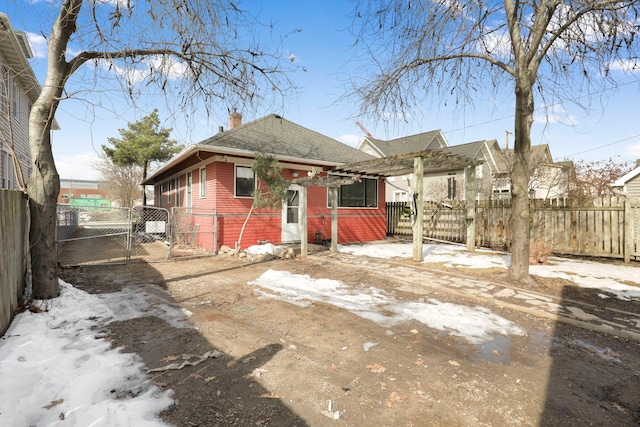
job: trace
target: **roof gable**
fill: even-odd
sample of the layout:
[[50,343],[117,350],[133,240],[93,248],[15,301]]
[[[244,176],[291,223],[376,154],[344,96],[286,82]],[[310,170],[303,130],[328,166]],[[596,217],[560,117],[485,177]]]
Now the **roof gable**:
[[217,134],[199,143],[198,145],[236,149],[256,153],[264,153],[279,157],[294,158],[332,162],[337,164],[371,159],[372,156],[331,138],[287,120],[275,114],[272,114],[256,120]]
[[397,138],[390,140],[383,140],[370,137],[366,137],[366,140],[380,152],[382,156],[390,156],[400,154],[416,152],[431,149],[437,149],[449,146],[441,130],[434,130],[428,132]]
[[627,183],[635,178],[640,175],[640,166],[638,166],[612,183],[611,186],[617,187],[626,185]]

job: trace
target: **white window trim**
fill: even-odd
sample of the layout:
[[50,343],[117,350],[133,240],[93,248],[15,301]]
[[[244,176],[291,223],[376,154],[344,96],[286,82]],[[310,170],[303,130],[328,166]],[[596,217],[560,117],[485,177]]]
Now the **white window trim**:
[[[202,199],[206,198],[206,166],[199,169],[199,197]],[[203,178],[203,174],[204,176],[204,181]]]
[[244,199],[251,199],[252,197],[251,195],[247,196],[239,196],[237,193],[237,173],[238,167],[248,168],[252,171],[253,175],[254,183],[254,190],[255,190],[257,183],[255,175],[255,173],[251,167],[250,165],[242,164],[234,164],[234,196],[235,198]]

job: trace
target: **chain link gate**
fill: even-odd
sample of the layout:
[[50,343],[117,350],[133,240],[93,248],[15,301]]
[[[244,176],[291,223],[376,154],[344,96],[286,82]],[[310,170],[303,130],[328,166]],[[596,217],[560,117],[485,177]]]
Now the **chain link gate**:
[[171,219],[168,209],[145,206],[146,207],[136,207],[131,210],[132,225],[130,256],[131,260],[139,260],[149,262],[165,261],[169,258],[171,242]]
[[59,264],[63,266],[114,263],[125,263],[129,257],[131,220],[131,210],[127,208],[122,208],[91,206],[80,206],[58,205],[57,210],[57,232],[56,236]]
[[57,240],[59,265],[66,266],[123,263],[131,261],[160,262],[171,258],[215,255],[217,251],[217,217],[215,210],[184,208],[173,208],[171,212],[164,208],[148,207],[124,208],[58,205]]

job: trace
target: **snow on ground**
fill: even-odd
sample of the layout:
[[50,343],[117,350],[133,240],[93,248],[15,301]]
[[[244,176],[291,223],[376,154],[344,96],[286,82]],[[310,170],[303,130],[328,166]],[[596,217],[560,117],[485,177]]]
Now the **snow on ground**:
[[268,270],[257,279],[248,284],[259,287],[263,296],[282,300],[306,307],[313,302],[323,302],[349,311],[363,318],[368,319],[389,328],[414,320],[418,321],[434,329],[446,331],[452,335],[465,338],[472,344],[482,344],[493,340],[493,334],[510,335],[522,335],[523,331],[510,321],[494,314],[488,309],[481,307],[469,307],[462,305],[441,302],[436,299],[431,298],[424,302],[401,302],[385,291],[371,286],[363,285],[354,289],[340,281],[325,279],[316,279],[306,275],[295,274],[285,271]]
[[[0,342],[0,426],[154,426],[165,425],[156,415],[172,403],[170,392],[160,390],[145,376],[143,362],[137,355],[110,348],[109,342],[97,338],[103,326],[114,320],[123,320],[150,314],[140,308],[160,309],[168,321],[180,319],[180,311],[160,302],[157,296],[150,300],[158,306],[152,308],[148,302],[142,301],[140,293],[131,288],[126,288],[121,292],[101,295],[91,295],[61,281],[61,295],[56,299],[39,302],[48,311],[40,313],[25,312],[17,315]],[[114,313],[106,301],[118,297],[122,302]]]
[[[640,300],[640,268],[634,265],[626,266],[617,264],[555,257],[551,257],[546,265],[536,265],[530,266],[530,273],[537,276],[562,278],[573,282],[581,287],[599,289],[622,300]],[[464,246],[440,244],[424,244],[423,249],[423,258],[425,263],[441,263],[448,267],[483,268],[507,268],[510,262],[510,254],[486,250],[478,250],[474,253],[469,253]],[[380,258],[412,258],[412,243],[383,243],[379,244],[353,245],[347,246],[339,245],[339,251],[359,256],[368,256]],[[608,296],[604,294],[600,295],[604,298]]]
[[[152,286],[129,286],[116,293],[91,295],[61,281],[61,297],[39,303],[48,311],[38,314],[27,312],[17,315],[7,332],[0,339],[0,426],[109,426],[113,425],[146,426],[164,425],[156,415],[172,403],[170,392],[158,389],[145,375],[143,363],[137,355],[124,353],[110,347],[108,341],[97,339],[105,326],[112,321],[151,315],[159,316],[177,327],[189,327],[188,314],[172,304],[169,293]],[[466,339],[475,344],[486,342],[490,337],[523,333],[516,325],[484,308],[445,303],[432,299],[422,302],[403,302],[384,291],[367,285],[351,288],[338,281],[299,275],[284,271],[269,271],[250,285],[256,286],[264,295],[304,306],[316,301],[333,304],[388,328],[412,320]],[[621,299],[640,300],[640,288],[629,285],[640,283],[639,268],[593,262],[552,258],[548,266],[531,266],[531,273],[542,276],[562,277],[584,287],[598,288]],[[451,245],[424,245],[425,262],[440,262],[450,266],[463,266],[469,268],[507,268],[509,256],[501,253],[482,251],[467,253],[463,247]],[[388,243],[359,246],[340,246],[342,252],[381,258],[412,257],[412,244]],[[377,343],[365,343],[365,351]]]

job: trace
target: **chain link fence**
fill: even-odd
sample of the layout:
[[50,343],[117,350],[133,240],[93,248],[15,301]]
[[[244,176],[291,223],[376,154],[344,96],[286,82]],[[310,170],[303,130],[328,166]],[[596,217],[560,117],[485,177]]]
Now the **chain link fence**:
[[131,210],[127,208],[122,208],[87,206],[79,206],[59,205],[58,210],[57,244],[59,264],[64,266],[112,263],[124,263],[129,257]]
[[171,257],[190,257],[197,256],[216,255],[218,248],[217,237],[217,216],[215,210],[178,207],[174,207],[171,212],[172,222]]
[[118,263],[123,263],[131,261],[159,262],[178,257],[189,257],[215,255],[217,251],[217,216],[215,210],[183,208],[174,208],[170,211],[163,208],[148,207],[124,208],[58,205],[57,243],[59,263],[64,266]]

